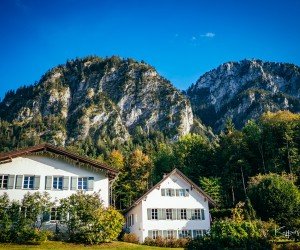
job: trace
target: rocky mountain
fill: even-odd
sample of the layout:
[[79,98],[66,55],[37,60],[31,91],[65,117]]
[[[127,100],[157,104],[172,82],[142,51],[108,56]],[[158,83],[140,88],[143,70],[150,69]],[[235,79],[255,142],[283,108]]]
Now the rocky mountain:
[[193,114],[189,100],[167,80],[160,76],[153,67],[143,62],[140,63],[132,59],[122,59],[118,57],[102,58],[89,56],[85,58],[69,61],[64,65],[60,65],[50,70],[35,85],[20,88],[16,92],[12,91],[8,93],[0,104],[0,123],[8,122],[8,138],[19,132],[18,137],[31,137],[58,145],[67,145],[75,141],[83,140],[89,137],[96,142],[100,139],[109,140],[121,143],[127,140],[138,128],[149,134],[152,131],[160,131],[171,139],[175,139],[191,131],[193,124]]
[[230,62],[222,64],[217,68],[201,76],[198,81],[187,90],[187,96],[191,102],[194,115],[200,118],[205,125],[212,127],[215,132],[220,132],[224,127],[225,122],[228,117],[232,119],[237,128],[241,128],[249,119],[256,119],[264,112],[268,111],[289,110],[296,113],[300,112],[300,67],[292,64],[265,62],[258,60],[243,60],[239,62]]

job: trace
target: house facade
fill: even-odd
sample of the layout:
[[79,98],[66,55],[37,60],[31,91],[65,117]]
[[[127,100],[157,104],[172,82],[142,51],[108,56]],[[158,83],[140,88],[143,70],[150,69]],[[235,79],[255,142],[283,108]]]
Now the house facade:
[[111,187],[119,172],[114,169],[98,162],[57,147],[47,144],[40,144],[40,145],[0,154],[0,195],[6,192],[11,200],[21,200],[27,192],[33,193],[37,191],[42,192],[48,192],[53,200],[53,201],[65,198],[80,190],[86,191],[88,193],[99,192],[104,206],[109,207]]
[[148,237],[155,239],[159,236],[169,239],[174,238],[195,238],[204,234],[210,229],[210,222],[209,205],[216,206],[216,203],[202,190],[181,172],[177,169],[175,169],[165,177],[141,197],[128,209],[124,213],[126,221],[126,231],[135,234],[141,243]]

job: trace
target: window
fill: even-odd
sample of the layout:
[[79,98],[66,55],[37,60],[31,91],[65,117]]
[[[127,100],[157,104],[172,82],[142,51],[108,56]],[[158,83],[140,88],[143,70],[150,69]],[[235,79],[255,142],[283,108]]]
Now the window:
[[157,238],[159,235],[159,230],[153,230],[152,233],[152,239],[157,239]]
[[52,221],[60,221],[61,217],[60,211],[58,211],[58,209],[54,207],[55,208],[51,208],[50,219]]
[[167,233],[167,239],[170,239],[175,238],[174,231],[172,230],[168,230]]
[[181,232],[179,236],[181,237],[179,238],[187,238],[189,235],[188,230],[181,230]]
[[33,189],[34,185],[33,187],[34,183],[34,176],[24,176],[23,189]]
[[182,220],[186,220],[187,218],[187,210],[185,209],[180,209],[180,217]]
[[183,189],[179,189],[178,194],[179,192],[179,196],[185,196],[185,190]]
[[166,196],[172,196],[172,189],[166,189]]
[[134,214],[131,214],[131,216],[130,214],[128,218],[127,216],[127,226],[130,227],[134,225]]
[[202,230],[193,230],[193,236],[194,238],[201,237],[202,237]]
[[172,209],[166,209],[166,219],[168,220],[172,220]]
[[153,220],[157,220],[158,218],[158,209],[152,209],[151,218]]
[[56,190],[62,190],[63,188],[63,177],[53,177],[53,189]]
[[0,189],[6,189],[8,186],[8,175],[0,175]]
[[193,219],[196,220],[201,220],[201,216],[200,209],[195,209],[194,212]]
[[78,180],[78,190],[87,190],[88,188],[88,178],[86,177],[79,177]]
[[28,213],[30,213],[30,207],[26,207],[22,206],[21,209],[21,214],[23,214],[24,218],[26,218]]

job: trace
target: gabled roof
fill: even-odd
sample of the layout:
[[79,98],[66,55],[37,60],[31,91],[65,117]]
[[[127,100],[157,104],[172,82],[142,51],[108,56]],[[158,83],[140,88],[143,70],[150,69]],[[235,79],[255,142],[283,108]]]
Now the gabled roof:
[[65,157],[75,161],[77,163],[81,163],[86,164],[98,170],[100,170],[106,173],[110,180],[116,178],[119,172],[115,169],[97,161],[81,156],[77,154],[58,147],[45,143],[46,144],[41,144],[29,147],[0,154],[0,164],[5,163],[11,161],[13,157],[14,158],[25,155],[41,152],[41,153],[46,152],[53,153],[59,156]]
[[175,174],[177,174],[184,180],[191,185],[191,187],[204,196],[208,201],[211,206],[215,207],[217,206],[216,202],[199,187],[191,180],[180,171],[176,168],[168,174],[164,176],[165,177],[150,189],[142,196],[131,205],[130,207],[123,211],[124,215],[126,213],[141,202],[145,197],[155,189],[161,185],[167,178]]

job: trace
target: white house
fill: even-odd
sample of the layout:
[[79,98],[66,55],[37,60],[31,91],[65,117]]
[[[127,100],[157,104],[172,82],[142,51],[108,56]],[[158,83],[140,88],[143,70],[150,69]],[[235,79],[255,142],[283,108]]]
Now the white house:
[[141,197],[129,208],[124,213],[126,220],[126,231],[134,234],[138,237],[140,242],[144,241],[147,236],[155,240],[158,235],[164,238],[184,238],[189,237],[194,238],[203,234],[210,229],[210,222],[209,205],[216,206],[216,203],[202,190],[181,172],[177,169],[174,170],[168,174],[158,183],[154,186]]
[[6,192],[11,200],[21,200],[27,192],[45,191],[49,193],[53,200],[58,200],[69,196],[79,190],[84,190],[88,193],[92,193],[95,191],[100,191],[100,195],[103,201],[104,206],[108,207],[111,188],[114,181],[117,177],[118,171],[101,163],[57,147],[47,144],[41,144],[34,146],[0,154],[0,195]]

